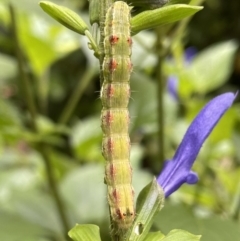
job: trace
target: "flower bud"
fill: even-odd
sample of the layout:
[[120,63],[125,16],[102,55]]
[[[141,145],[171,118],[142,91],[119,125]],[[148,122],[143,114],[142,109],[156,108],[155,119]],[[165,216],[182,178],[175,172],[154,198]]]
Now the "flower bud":
[[84,35],[85,31],[88,30],[88,26],[87,25],[80,16],[71,10],[65,7],[60,6],[56,4],[46,1],[42,1],[39,3],[42,9],[53,18],[66,27],[82,35]]

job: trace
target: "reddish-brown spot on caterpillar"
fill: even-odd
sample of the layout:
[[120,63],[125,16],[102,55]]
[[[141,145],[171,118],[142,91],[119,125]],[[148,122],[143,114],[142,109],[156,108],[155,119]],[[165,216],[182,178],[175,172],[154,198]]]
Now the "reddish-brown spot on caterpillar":
[[113,179],[114,179],[114,177],[116,173],[116,167],[115,169],[113,164],[111,164],[110,167],[110,174]]
[[123,214],[119,208],[115,210],[117,211],[116,212],[120,220],[121,220],[124,218],[122,217],[127,215],[125,214]]
[[130,37],[128,37],[127,41],[130,47],[131,45],[132,47],[132,38]]
[[108,66],[109,64],[109,70],[112,72],[116,70],[118,65],[117,61],[116,60],[112,58],[113,59],[110,59]]
[[113,123],[114,115],[110,112],[112,111],[108,111],[106,117],[106,119],[107,125],[111,125],[112,121]]
[[119,197],[117,189],[114,189],[112,194],[117,204],[119,201],[120,197]]
[[117,43],[119,39],[119,37],[115,35],[111,35],[109,38],[109,40],[112,45]]
[[108,138],[107,147],[107,152],[111,155],[113,153],[114,149],[114,140],[112,138]]
[[106,87],[108,87],[107,90],[107,95],[108,99],[109,99],[114,96],[114,85],[110,84]]

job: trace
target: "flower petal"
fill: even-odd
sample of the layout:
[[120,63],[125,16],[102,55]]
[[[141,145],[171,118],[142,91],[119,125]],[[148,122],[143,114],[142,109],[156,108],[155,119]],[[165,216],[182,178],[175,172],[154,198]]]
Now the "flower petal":
[[166,162],[164,166],[163,170],[158,178],[158,182],[164,190],[166,198],[168,196],[180,187],[184,182],[190,183],[194,183],[197,181],[196,174],[194,178],[192,171],[191,173],[191,168],[199,152],[201,147],[205,140],[209,135],[214,127],[223,115],[232,104],[236,96],[232,93],[226,93],[221,95],[220,95],[210,101],[200,112],[195,118],[188,129],[172,160]]
[[193,58],[196,56],[197,52],[196,48],[194,47],[190,47],[186,49],[185,52],[185,64],[188,65],[192,62]]
[[179,83],[178,82],[178,78],[174,75],[170,75],[167,80],[167,90],[170,95],[173,99],[177,101],[179,100],[178,91],[178,87]]
[[196,184],[197,183],[199,179],[197,173],[196,173],[192,171],[190,171],[186,179],[186,183],[191,184]]

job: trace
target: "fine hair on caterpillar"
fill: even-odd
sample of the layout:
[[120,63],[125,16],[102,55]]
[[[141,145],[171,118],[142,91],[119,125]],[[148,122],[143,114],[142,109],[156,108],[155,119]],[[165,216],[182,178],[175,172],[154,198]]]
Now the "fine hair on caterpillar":
[[132,185],[132,169],[130,163],[130,149],[131,145],[129,135],[129,126],[130,120],[128,106],[131,91],[129,83],[132,70],[132,63],[130,58],[132,51],[132,42],[130,28],[130,8],[124,1],[117,1],[112,4],[107,11],[104,30],[104,58],[102,67],[103,75],[103,81],[100,94],[103,108],[101,114],[101,125],[103,133],[102,150],[102,154],[106,160],[105,175],[104,181],[107,185],[108,199],[110,210],[112,224],[115,230],[127,230],[132,224],[135,218],[134,201],[134,193]]

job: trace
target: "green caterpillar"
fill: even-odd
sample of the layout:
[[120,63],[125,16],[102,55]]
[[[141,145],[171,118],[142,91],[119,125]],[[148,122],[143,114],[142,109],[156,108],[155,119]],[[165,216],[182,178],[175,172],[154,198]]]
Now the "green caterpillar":
[[132,185],[132,169],[130,163],[130,153],[129,122],[129,113],[127,109],[130,95],[130,84],[129,86],[130,75],[132,71],[131,54],[132,39],[130,33],[130,8],[125,2],[117,1],[108,9],[106,16],[104,32],[105,36],[104,41],[104,48],[103,75],[104,79],[101,91],[101,98],[103,107],[101,115],[102,128],[103,132],[102,153],[107,162],[105,170],[105,181],[108,191],[108,199],[112,220],[119,229],[125,230],[130,227],[135,217],[134,204],[134,193]]

